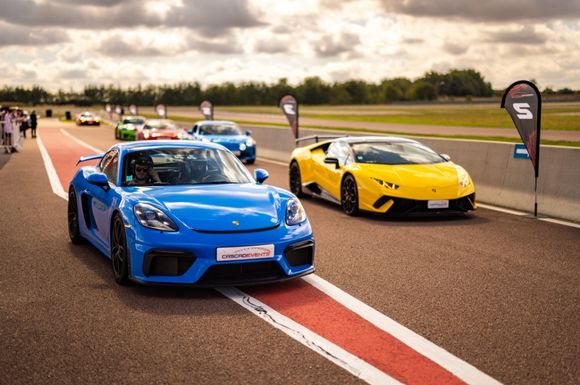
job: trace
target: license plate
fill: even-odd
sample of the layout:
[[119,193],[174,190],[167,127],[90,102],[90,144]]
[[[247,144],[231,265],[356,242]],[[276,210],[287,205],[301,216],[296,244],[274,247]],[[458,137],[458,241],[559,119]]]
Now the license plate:
[[240,156],[241,155],[241,151],[237,150],[239,151],[233,151],[233,152],[236,156]]
[[428,203],[428,209],[438,209],[449,208],[449,201],[447,200],[429,200]]
[[249,260],[267,258],[272,258],[274,255],[274,244],[267,244],[265,245],[247,246],[233,247],[229,247],[217,248],[216,257],[217,261],[232,261]]

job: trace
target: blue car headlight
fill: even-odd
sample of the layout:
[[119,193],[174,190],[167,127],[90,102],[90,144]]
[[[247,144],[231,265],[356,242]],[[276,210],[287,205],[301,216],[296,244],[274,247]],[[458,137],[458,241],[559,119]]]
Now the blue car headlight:
[[156,230],[163,231],[173,232],[178,231],[178,227],[164,212],[157,208],[152,205],[145,203],[139,203],[134,206],[134,213],[139,223],[145,227]]
[[255,145],[256,143],[254,139],[252,138],[248,138],[246,141],[246,145],[247,147],[251,147]]
[[286,208],[286,224],[291,225],[295,225],[299,224],[303,222],[307,219],[306,213],[304,209],[299,200],[295,198],[292,198],[287,201]]

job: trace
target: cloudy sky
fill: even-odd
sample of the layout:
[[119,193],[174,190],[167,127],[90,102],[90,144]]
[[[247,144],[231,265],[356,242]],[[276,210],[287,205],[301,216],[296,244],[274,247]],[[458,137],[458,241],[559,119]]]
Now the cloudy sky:
[[40,85],[52,91],[62,88],[80,90],[86,84],[114,84],[126,86],[197,81],[204,85],[226,82],[262,81],[272,83],[285,76],[294,85],[309,76],[319,76],[326,81],[357,79],[372,81],[402,76],[414,79],[431,70],[443,72],[453,68],[476,68],[496,88],[503,88],[518,79],[535,79],[541,89],[547,87],[580,89],[580,0],[193,0],[0,0],[0,85]]

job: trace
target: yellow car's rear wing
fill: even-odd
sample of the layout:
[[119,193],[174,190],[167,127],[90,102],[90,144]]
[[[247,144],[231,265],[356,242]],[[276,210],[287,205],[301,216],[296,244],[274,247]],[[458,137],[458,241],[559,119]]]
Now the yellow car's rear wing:
[[332,139],[346,137],[348,137],[348,135],[314,135],[312,136],[308,136],[296,139],[296,144],[297,144],[303,141],[310,140],[315,140],[316,143],[318,143],[320,139],[325,139],[323,140]]

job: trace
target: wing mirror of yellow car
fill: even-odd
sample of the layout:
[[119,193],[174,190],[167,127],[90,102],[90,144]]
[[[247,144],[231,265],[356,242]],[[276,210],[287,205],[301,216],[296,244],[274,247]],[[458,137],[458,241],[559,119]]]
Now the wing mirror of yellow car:
[[450,161],[451,160],[451,156],[447,154],[439,154],[441,157],[447,161]]
[[339,167],[339,162],[338,158],[334,157],[325,157],[324,159],[324,163],[329,164],[333,164],[335,165],[335,169],[338,169]]

